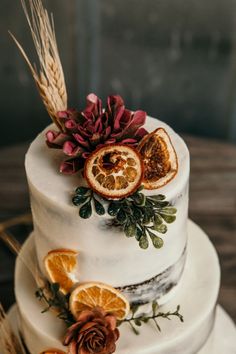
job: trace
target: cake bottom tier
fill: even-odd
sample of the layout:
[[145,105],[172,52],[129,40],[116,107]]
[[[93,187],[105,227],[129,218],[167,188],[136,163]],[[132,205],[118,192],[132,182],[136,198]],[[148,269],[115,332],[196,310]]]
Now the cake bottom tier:
[[[184,317],[184,323],[180,323],[177,318],[170,321],[161,318],[158,323],[163,331],[159,332],[152,323],[145,324],[139,329],[140,335],[136,336],[131,330],[128,324],[123,324],[120,328],[120,338],[117,344],[117,354],[196,354],[204,345],[214,325],[215,307],[218,295],[220,280],[220,270],[217,255],[214,248],[205,233],[190,220],[188,226],[188,240],[186,265],[181,282],[174,297],[160,309],[164,311],[174,311],[177,305],[181,305],[181,312]],[[35,253],[33,239],[29,238],[23,247],[22,252],[16,263],[15,282],[15,292],[20,315],[21,328],[24,339],[31,354],[38,354],[50,348],[57,348],[66,351],[66,347],[61,344],[66,328],[62,321],[49,312],[42,314],[43,305],[33,296],[36,289],[34,281],[25,263],[29,265]]]

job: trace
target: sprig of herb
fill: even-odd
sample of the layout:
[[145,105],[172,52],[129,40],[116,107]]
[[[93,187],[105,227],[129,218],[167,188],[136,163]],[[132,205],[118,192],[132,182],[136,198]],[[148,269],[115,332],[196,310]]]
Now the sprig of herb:
[[167,198],[163,195],[147,196],[141,193],[141,187],[136,193],[124,199],[110,202],[108,208],[108,214],[114,217],[114,224],[122,227],[126,236],[129,237],[135,237],[138,242],[140,247],[144,249],[148,248],[149,244],[149,238],[151,239],[152,243],[155,248],[161,248],[163,245],[163,239],[157,234],[165,234],[167,231],[167,225],[175,221],[177,210],[169,203],[171,202],[164,200]]
[[[151,240],[154,247],[157,248],[161,248],[164,242],[162,237],[159,237],[167,232],[167,224],[173,223],[176,219],[176,215],[177,210],[171,204],[164,195],[145,196],[142,192],[143,187],[141,187],[133,194],[123,199],[110,201],[104,198],[102,199],[108,203],[107,212],[108,214],[113,217],[113,225],[122,227],[124,232],[127,237],[135,237],[142,249],[147,249],[149,245],[149,239]],[[78,187],[73,198],[73,204],[80,207],[79,215],[84,219],[89,218],[92,214],[92,203],[97,214],[102,215],[106,214],[106,210],[97,194],[87,187]]]
[[48,306],[41,312],[44,313],[52,309],[53,310],[57,313],[57,317],[65,321],[68,326],[72,325],[75,321],[69,309],[69,295],[65,295],[60,291],[60,287],[58,283],[52,283],[52,284],[48,282],[47,287],[48,288],[39,288],[35,293],[36,297],[41,301],[44,300]]
[[106,211],[104,207],[100,201],[98,196],[89,188],[85,187],[78,187],[75,192],[75,194],[73,197],[72,201],[75,206],[80,206],[79,214],[81,218],[85,219],[89,218],[92,214],[92,204],[94,205],[94,209],[98,215],[104,215]]
[[129,323],[130,326],[133,332],[137,335],[141,334],[137,328],[137,327],[141,327],[144,324],[148,323],[149,321],[153,321],[158,331],[162,331],[161,330],[159,323],[158,325],[157,318],[161,317],[166,319],[171,320],[171,317],[175,316],[176,317],[182,322],[184,322],[184,318],[183,317],[180,313],[180,306],[178,305],[175,311],[171,312],[171,311],[166,312],[166,313],[158,311],[158,304],[155,300],[152,304],[152,315],[147,316],[143,315],[136,317],[135,316],[136,313],[139,307],[140,306],[133,306],[131,309],[132,313],[132,317],[128,319],[124,319],[124,320],[119,322],[119,325],[126,322]]

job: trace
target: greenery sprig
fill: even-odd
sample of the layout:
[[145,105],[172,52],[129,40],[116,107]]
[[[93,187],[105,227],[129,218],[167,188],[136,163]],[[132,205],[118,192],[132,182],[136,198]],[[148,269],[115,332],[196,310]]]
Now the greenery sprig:
[[48,282],[47,287],[48,288],[39,288],[35,293],[36,297],[41,301],[44,300],[48,306],[41,312],[44,313],[52,309],[53,310],[57,313],[57,317],[65,321],[65,323],[69,326],[76,322],[75,321],[72,314],[69,309],[69,295],[65,295],[60,291],[60,287],[58,283],[52,283],[52,284]]
[[90,188],[84,187],[78,187],[75,192],[75,194],[72,199],[73,204],[76,206],[81,206],[79,212],[80,217],[85,219],[89,218],[92,214],[92,204],[94,205],[94,209],[98,215],[104,215],[106,211],[104,207],[100,201],[99,202],[99,198]]
[[165,313],[163,312],[159,312],[158,309],[158,304],[155,300],[152,304],[152,315],[147,316],[145,315],[140,315],[142,316],[135,317],[135,315],[139,307],[140,306],[133,306],[131,309],[132,313],[132,317],[128,319],[124,319],[124,320],[119,322],[119,325],[126,322],[129,323],[130,326],[133,332],[137,335],[141,334],[137,328],[137,327],[141,327],[142,325],[147,323],[151,321],[153,321],[158,331],[161,331],[160,325],[158,324],[157,319],[161,317],[166,319],[171,320],[171,317],[175,316],[176,317],[182,322],[184,322],[184,318],[183,317],[180,313],[180,306],[178,305],[175,311],[171,312],[169,311]]
[[[123,199],[111,201],[103,198],[108,203],[107,212],[108,214],[113,217],[113,225],[122,227],[124,232],[127,237],[135,237],[142,249],[147,249],[149,245],[149,239],[151,239],[152,243],[155,248],[161,248],[164,242],[161,236],[167,232],[167,224],[173,223],[176,219],[176,215],[177,210],[171,204],[164,195],[145,196],[142,192],[143,187],[141,187],[133,194]],[[106,211],[99,198],[92,190],[86,187],[78,187],[73,198],[73,204],[80,207],[79,215],[83,218],[89,218],[92,214],[92,203],[94,203],[94,209],[98,215],[104,215]]]

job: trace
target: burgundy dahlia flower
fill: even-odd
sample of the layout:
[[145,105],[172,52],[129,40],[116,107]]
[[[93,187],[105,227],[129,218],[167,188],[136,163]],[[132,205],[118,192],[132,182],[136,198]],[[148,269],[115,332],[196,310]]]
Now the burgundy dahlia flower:
[[63,128],[63,132],[51,130],[46,133],[47,141],[47,145],[51,148],[55,148],[62,149],[64,153],[68,158],[61,164],[60,171],[68,174],[72,174],[83,168],[85,160],[97,147],[105,144],[120,143],[136,146],[143,136],[148,133],[143,127],[146,120],[146,113],[140,110],[133,112],[125,108],[123,99],[119,96],[109,96],[107,100],[107,105],[105,109],[102,108],[102,101],[94,94],[87,95],[87,107],[81,112],[74,110],[69,110],[62,112],[58,112],[58,119]]
[[68,347],[68,353],[73,354],[111,354],[115,352],[116,348],[116,344],[115,344],[119,337],[119,331],[116,327],[116,317],[105,313],[101,308],[95,308],[91,310],[86,310],[81,313],[77,319],[77,322],[68,328],[63,344]]

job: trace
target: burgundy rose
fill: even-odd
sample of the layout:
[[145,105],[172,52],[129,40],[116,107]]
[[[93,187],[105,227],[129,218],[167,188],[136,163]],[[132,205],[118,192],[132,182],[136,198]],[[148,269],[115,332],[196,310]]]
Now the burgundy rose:
[[69,158],[61,164],[60,172],[71,174],[76,172],[83,167],[86,158],[100,145],[116,143],[121,143],[136,146],[138,143],[147,132],[143,127],[146,120],[146,113],[142,111],[133,112],[125,108],[123,99],[119,96],[109,96],[107,100],[107,107],[102,110],[102,102],[94,93],[87,96],[87,106],[81,113],[74,110],[68,110],[64,112],[59,112],[58,117],[60,124],[63,128],[63,132],[49,131],[46,133],[47,143],[50,148],[55,148],[62,149],[64,153]]
[[68,328],[63,344],[69,348],[69,354],[111,354],[115,352],[116,348],[116,344],[115,344],[119,337],[119,332],[116,326],[116,317],[112,315],[106,313],[100,308],[95,308],[91,310],[86,310],[81,313],[77,319],[77,322]]

